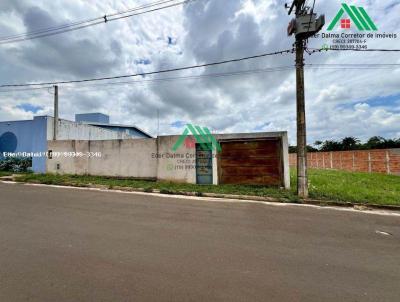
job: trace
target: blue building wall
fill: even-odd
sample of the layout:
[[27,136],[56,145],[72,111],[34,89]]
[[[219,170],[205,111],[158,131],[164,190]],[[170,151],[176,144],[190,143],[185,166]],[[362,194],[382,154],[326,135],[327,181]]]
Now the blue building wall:
[[[46,173],[46,163],[47,159],[45,155],[47,151],[47,140],[49,139],[48,134],[52,135],[52,127],[48,122],[53,118],[45,116],[37,116],[32,120],[16,121],[0,122],[0,157],[3,152],[18,152],[43,153],[42,156],[32,157],[32,170],[37,173]],[[152,137],[133,127],[104,124],[97,124],[97,122],[93,122],[93,126],[105,129],[110,130],[108,134],[102,134],[98,137],[92,138],[93,139],[109,138],[110,131],[121,133],[125,133],[134,138],[147,138]],[[66,134],[64,133],[64,139],[89,139],[83,134],[87,132],[80,133],[79,131]],[[84,127],[90,127],[91,123],[87,125],[76,124],[73,122],[67,122]]]
[[[0,122],[0,155],[4,152],[47,152],[47,117],[42,116],[40,117],[36,117],[32,120],[18,121]],[[35,157],[32,161],[32,167],[35,172],[45,172],[46,168],[46,157]]]
[[[47,116],[40,116],[35,118],[34,116],[33,125],[36,130],[33,136],[33,152],[47,152],[47,137],[48,125]],[[32,163],[32,168],[34,172],[39,173],[46,173],[46,164],[47,158],[43,156],[41,157],[37,157],[33,158]]]

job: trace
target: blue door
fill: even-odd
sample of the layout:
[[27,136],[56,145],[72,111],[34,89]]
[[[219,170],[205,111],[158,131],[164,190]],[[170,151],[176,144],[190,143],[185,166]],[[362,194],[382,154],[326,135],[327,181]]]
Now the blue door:
[[198,144],[196,144],[196,180],[197,184],[212,184],[213,182],[212,165],[212,152],[211,148],[207,148],[207,150],[205,150]]

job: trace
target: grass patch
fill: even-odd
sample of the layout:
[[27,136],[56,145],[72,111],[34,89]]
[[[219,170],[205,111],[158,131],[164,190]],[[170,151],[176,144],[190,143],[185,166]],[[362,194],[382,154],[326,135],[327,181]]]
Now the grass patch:
[[105,186],[109,188],[124,187],[142,189],[146,192],[151,192],[155,190],[165,194],[174,194],[182,192],[186,192],[195,193],[195,195],[200,196],[204,193],[228,194],[241,195],[246,195],[265,196],[278,198],[284,201],[297,201],[298,199],[294,192],[272,187],[259,186],[241,185],[221,185],[217,186],[211,185],[201,185],[165,182],[160,182],[144,180],[139,180],[128,178],[118,178],[82,175],[67,175],[45,174],[28,174],[17,177],[17,181],[25,182],[38,183],[57,185],[81,186],[98,185]]
[[[366,204],[400,205],[400,176],[371,173],[355,173],[343,171],[325,170],[318,170],[314,169],[309,171],[310,197],[320,199],[325,199]],[[292,183],[295,187],[295,171],[292,171]]]
[[0,177],[7,176],[9,176],[13,174],[13,172],[4,171],[0,171]]
[[[249,195],[267,197],[272,197],[287,202],[299,202],[296,192],[296,170],[291,170],[291,190],[285,190],[274,187],[243,185],[204,185],[186,184],[130,179],[132,178],[119,178],[92,176],[85,175],[81,176],[73,175],[31,174],[21,175],[17,181],[61,185],[79,186],[100,185],[110,188],[123,187],[142,189],[146,192],[151,192],[157,190],[166,194],[178,194],[182,192],[191,192],[198,196],[208,193],[242,195]],[[354,173],[342,171],[324,170],[319,170],[313,169],[309,171],[310,193],[310,198],[365,204],[400,205],[400,177],[382,174]]]

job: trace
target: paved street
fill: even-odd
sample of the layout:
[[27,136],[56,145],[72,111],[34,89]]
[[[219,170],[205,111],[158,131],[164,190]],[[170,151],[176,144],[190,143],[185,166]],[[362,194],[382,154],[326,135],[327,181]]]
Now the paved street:
[[167,197],[0,183],[0,301],[10,302],[21,301],[208,301],[400,301],[400,217],[369,214],[348,211],[295,206],[278,206],[255,203],[234,203]]

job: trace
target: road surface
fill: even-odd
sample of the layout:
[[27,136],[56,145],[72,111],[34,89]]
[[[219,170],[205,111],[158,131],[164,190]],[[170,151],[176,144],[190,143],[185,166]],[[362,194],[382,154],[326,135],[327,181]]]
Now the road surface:
[[400,217],[314,207],[273,205],[257,203],[237,203],[159,196],[0,183],[0,301],[58,301],[281,301],[400,301]]

